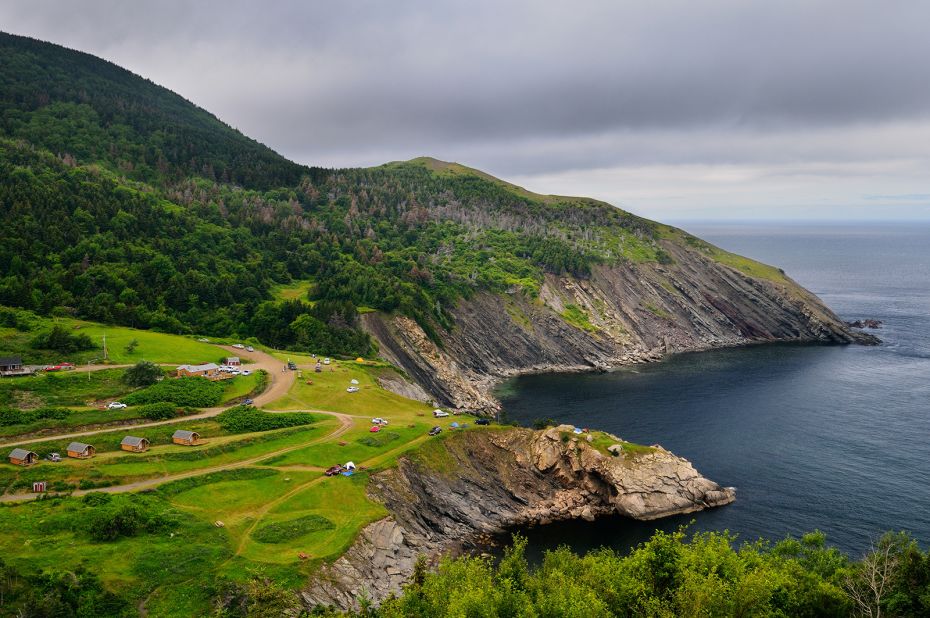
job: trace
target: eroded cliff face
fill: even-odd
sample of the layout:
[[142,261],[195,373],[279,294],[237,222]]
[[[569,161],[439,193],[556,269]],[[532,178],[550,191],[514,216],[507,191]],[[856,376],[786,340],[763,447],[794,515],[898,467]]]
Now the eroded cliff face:
[[596,267],[589,278],[547,276],[538,298],[530,298],[523,293],[501,294],[480,293],[454,308],[455,327],[444,335],[442,348],[433,343],[411,318],[367,314],[363,324],[378,342],[382,356],[402,368],[441,404],[465,410],[491,412],[499,406],[490,391],[498,380],[523,373],[601,369],[661,359],[665,354],[772,341],[848,343],[873,343],[875,338],[853,331],[815,296],[774,269],[766,268],[768,277],[754,277],[721,263],[696,249],[674,242],[661,244],[671,259],[671,264],[645,263]]
[[321,568],[302,595],[306,606],[331,605],[341,608],[355,608],[360,593],[377,602],[398,591],[413,571],[418,555],[434,560],[446,552],[457,553],[472,547],[482,538],[524,525],[541,525],[560,520],[618,514],[643,521],[728,504],[734,500],[735,492],[701,476],[689,462],[659,447],[636,447],[604,433],[575,435],[567,425],[542,431],[512,428],[462,432],[430,443],[410,457],[401,459],[398,467],[373,476],[368,493],[386,506],[392,515],[366,527],[348,552],[331,565]]

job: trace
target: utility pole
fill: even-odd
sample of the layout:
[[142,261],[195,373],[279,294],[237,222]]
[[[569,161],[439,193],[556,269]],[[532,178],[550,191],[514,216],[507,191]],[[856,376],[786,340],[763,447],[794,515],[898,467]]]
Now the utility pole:
[[104,332],[103,337],[103,357],[104,361],[108,361],[108,354],[106,342],[106,336]]

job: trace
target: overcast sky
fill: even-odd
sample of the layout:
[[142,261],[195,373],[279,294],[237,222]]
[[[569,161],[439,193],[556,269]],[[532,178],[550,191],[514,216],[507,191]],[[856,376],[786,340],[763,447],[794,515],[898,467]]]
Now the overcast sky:
[[521,2],[350,1],[168,2],[0,0],[0,30],[47,40],[104,57],[177,92],[293,160],[322,166],[365,166],[422,155],[463,162],[541,192],[594,196],[656,219],[930,219],[930,1],[767,1]]

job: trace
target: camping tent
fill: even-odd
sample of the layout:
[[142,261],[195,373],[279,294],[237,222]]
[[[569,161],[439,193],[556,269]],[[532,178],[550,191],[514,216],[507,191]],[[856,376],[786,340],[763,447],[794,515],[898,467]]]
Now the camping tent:
[[353,463],[355,462],[349,461],[343,467],[347,470],[355,470],[357,465]]
[[360,384],[358,383],[360,382],[356,379],[352,379],[351,382],[351,384],[356,385]]

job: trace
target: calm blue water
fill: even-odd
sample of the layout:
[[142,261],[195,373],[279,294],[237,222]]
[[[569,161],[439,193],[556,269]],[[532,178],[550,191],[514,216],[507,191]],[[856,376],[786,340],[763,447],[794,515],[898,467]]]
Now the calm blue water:
[[879,347],[765,346],[682,355],[664,362],[605,374],[527,376],[506,383],[499,392],[508,418],[527,424],[540,417],[607,430],[634,442],[659,444],[691,460],[702,473],[723,485],[737,486],[737,501],[728,507],[659,522],[639,523],[619,518],[551,525],[527,531],[535,552],[566,543],[580,551],[606,544],[623,550],[647,538],[657,528],[670,530],[695,518],[694,530],[730,530],[746,541],[760,537],[776,539],[820,528],[832,543],[856,556],[867,549],[870,539],[889,529],[908,529],[925,547],[930,544],[930,224],[858,226],[685,226],[688,230],[724,248],[783,268],[791,277],[817,294],[844,319],[875,318],[885,322],[878,334],[885,342]]

